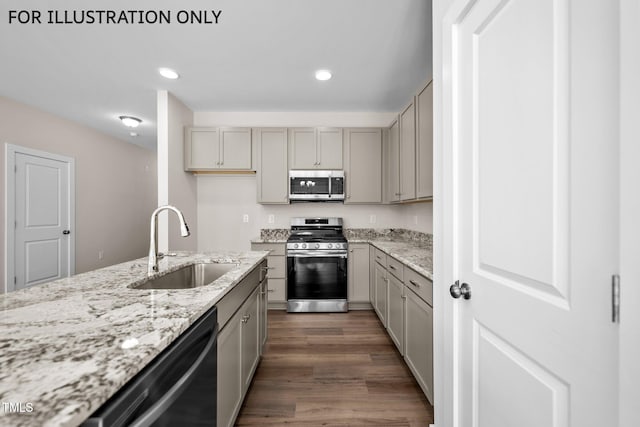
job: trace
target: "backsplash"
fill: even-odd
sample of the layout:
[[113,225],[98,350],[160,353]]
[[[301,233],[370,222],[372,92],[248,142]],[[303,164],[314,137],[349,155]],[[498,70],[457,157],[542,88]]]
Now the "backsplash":
[[397,240],[414,241],[419,243],[426,244],[428,248],[432,248],[432,234],[420,232],[412,230],[397,228],[371,229],[373,228],[355,228],[351,229],[345,229],[344,232],[345,237],[349,240],[356,240],[360,239],[365,240]]
[[[346,228],[343,233],[348,240],[394,240],[413,241],[427,245],[428,248],[432,248],[432,234],[419,232],[417,231],[399,228],[385,228],[381,229],[365,228]],[[260,234],[260,239],[266,242],[271,241],[286,241],[290,234],[290,229],[261,229]]]
[[290,229],[260,229],[260,239],[264,241],[285,241],[289,238],[290,234]]

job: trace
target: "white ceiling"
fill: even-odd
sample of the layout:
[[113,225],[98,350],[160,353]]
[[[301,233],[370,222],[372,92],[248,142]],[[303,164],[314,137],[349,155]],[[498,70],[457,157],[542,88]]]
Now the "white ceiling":
[[[52,2],[47,0],[2,0],[0,7],[0,95],[49,111],[116,137],[153,149],[156,144],[156,90],[167,89],[195,111],[324,111],[379,112],[398,111],[425,80],[432,75],[431,54],[431,0],[194,0],[178,2],[174,0],[69,0]],[[170,10],[173,21],[179,10],[222,10],[218,24],[55,25],[46,23],[48,10]],[[9,24],[9,10],[37,10],[42,12],[41,24]],[[122,114],[137,116],[143,120],[138,138],[131,138],[116,117]],[[157,74],[157,67],[172,67],[182,75],[178,81],[168,81]],[[320,68],[331,69],[334,77],[328,82],[315,81],[313,72]]]

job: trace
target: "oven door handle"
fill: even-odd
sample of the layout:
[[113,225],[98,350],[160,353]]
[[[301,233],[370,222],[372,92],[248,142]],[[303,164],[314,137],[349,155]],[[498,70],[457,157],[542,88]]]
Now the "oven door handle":
[[287,257],[298,258],[309,258],[326,257],[330,257],[347,258],[348,254],[347,251],[339,250],[341,251],[314,250],[308,251],[310,250],[306,250],[302,252],[297,252],[287,251]]

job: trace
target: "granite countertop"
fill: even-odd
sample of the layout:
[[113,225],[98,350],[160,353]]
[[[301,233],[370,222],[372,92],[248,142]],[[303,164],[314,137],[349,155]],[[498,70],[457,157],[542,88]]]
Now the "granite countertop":
[[[263,250],[254,252],[182,253],[159,260],[159,275],[198,262],[239,263],[237,267],[207,286],[177,290],[142,290],[128,288],[130,284],[144,281],[147,276],[146,258],[123,263],[0,296],[0,403],[0,426],[77,426],[88,417],[238,283],[269,254]],[[131,348],[122,349],[123,341],[137,338],[138,344]],[[8,404],[21,404],[22,412],[7,411]]]
[[[345,229],[345,235],[349,243],[369,243],[426,277],[433,281],[432,237],[428,234],[399,229]],[[289,229],[262,229],[260,237],[253,239],[250,243],[287,243]]]

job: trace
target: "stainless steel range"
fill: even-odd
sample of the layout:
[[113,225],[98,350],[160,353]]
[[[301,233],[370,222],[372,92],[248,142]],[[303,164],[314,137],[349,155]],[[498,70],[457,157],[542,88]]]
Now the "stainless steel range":
[[291,218],[291,235],[287,242],[287,312],[348,312],[347,293],[347,266],[348,244],[343,234],[342,218]]

